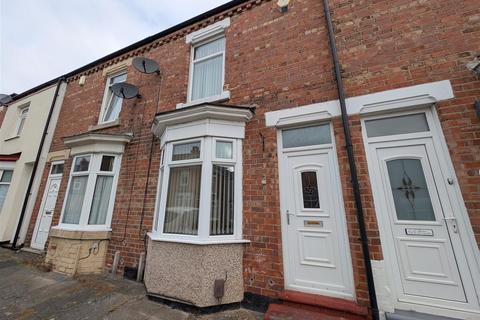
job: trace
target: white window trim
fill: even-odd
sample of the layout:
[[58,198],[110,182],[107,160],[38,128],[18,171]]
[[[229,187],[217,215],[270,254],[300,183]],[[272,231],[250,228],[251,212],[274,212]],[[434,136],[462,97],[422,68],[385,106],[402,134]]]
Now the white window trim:
[[2,177],[4,172],[7,171],[12,171],[12,180],[11,178],[10,182],[0,182],[0,185],[7,185],[8,187],[7,194],[6,192],[5,200],[2,207],[0,207],[0,215],[3,208],[4,204],[5,206],[5,201],[7,200],[10,189],[11,183],[12,185],[14,171],[14,167],[4,167],[0,168],[0,180]]
[[[114,122],[118,121],[118,118],[113,120],[108,121],[104,121],[104,117],[111,100],[113,96],[113,93],[110,93],[110,82],[111,78],[124,74],[127,76],[127,71],[126,67],[122,67],[121,69],[116,69],[113,71],[107,74],[106,75],[105,87],[103,96],[101,109],[98,121],[98,125],[106,125],[114,123]],[[123,99],[122,101],[122,108],[123,106]]]
[[[83,231],[111,231],[111,224],[119,175],[121,164],[122,156],[117,154],[103,153],[90,153],[78,155],[73,158],[67,187],[63,202],[59,224],[55,228],[64,230]],[[90,212],[97,179],[98,175],[105,176],[113,176],[112,188],[105,225],[89,225],[88,222],[90,216]],[[88,175],[87,185],[81,211],[79,224],[71,224],[63,223],[64,214],[72,179],[75,176],[84,176]],[[83,156],[90,156],[89,170],[81,172],[74,172],[74,167],[76,159]],[[100,168],[102,156],[115,156],[113,172],[101,172]]]
[[[226,46],[223,51],[194,61],[194,53],[196,48],[221,38],[225,38],[225,29],[230,26],[230,17],[223,20],[187,35],[186,39],[186,43],[191,45],[190,52],[189,78],[188,83],[188,87],[187,102],[177,104],[177,109],[183,108],[203,103],[224,101],[230,99],[230,91],[224,89],[225,82],[226,56]],[[193,100],[192,101],[194,64],[219,55],[223,55],[222,85],[222,92],[218,95],[211,96]]]
[[[22,133],[25,129],[25,126],[28,116],[30,106],[28,105],[20,107],[19,108],[19,116],[16,127],[15,131],[15,135],[12,137],[10,138],[20,137]],[[23,121],[23,123],[22,130],[19,132],[22,121]]]
[[[165,152],[165,159],[163,164],[160,164],[160,173],[161,175],[158,187],[156,218],[154,224],[154,231],[150,234],[151,240],[197,244],[245,243],[249,241],[242,239],[242,216],[243,201],[242,197],[243,191],[242,179],[243,175],[242,168],[242,140],[208,136],[198,138],[176,141],[167,143],[162,151]],[[195,165],[202,164],[200,195],[198,231],[198,235],[188,235],[164,233],[164,223],[170,172],[171,168],[185,166]],[[231,166],[235,169],[234,184],[234,230],[232,235],[210,235],[211,195],[213,165],[222,165]],[[172,161],[173,146],[183,143],[202,141],[201,142],[200,158],[181,161]],[[215,159],[215,141],[225,141],[232,142],[233,152],[233,159]]]

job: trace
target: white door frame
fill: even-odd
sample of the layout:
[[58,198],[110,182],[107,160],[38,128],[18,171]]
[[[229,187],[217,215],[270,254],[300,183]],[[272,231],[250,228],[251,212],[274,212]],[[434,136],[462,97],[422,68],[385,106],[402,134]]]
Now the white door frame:
[[[277,127],[277,150],[279,174],[280,207],[281,223],[282,243],[284,282],[285,289],[290,289],[298,292],[298,288],[290,288],[288,281],[292,275],[288,262],[290,258],[288,252],[288,246],[290,245],[286,236],[288,231],[286,211],[287,205],[285,199],[284,191],[281,185],[287,182],[286,174],[285,153],[293,152],[306,151],[331,150],[333,157],[333,165],[330,174],[334,176],[334,184],[333,188],[339,192],[333,192],[336,196],[336,200],[340,205],[333,215],[338,214],[338,219],[337,232],[346,231],[340,236],[343,240],[345,249],[344,258],[347,263],[343,268],[346,268],[348,275],[346,286],[351,290],[351,294],[339,294],[335,292],[328,293],[329,296],[356,301],[356,293],[354,281],[350,245],[348,234],[348,226],[347,226],[343,195],[340,177],[340,172],[335,143],[335,137],[332,125],[328,120],[332,139],[332,143],[326,144],[302,147],[288,148],[288,151],[283,148],[282,130],[285,129],[299,128],[314,125],[325,124],[326,121],[318,122],[297,123],[293,126],[283,127]],[[304,292],[321,295],[326,295],[325,292],[317,292],[314,290],[308,292],[305,290]]]
[[[376,143],[392,141],[406,141],[410,139],[431,138],[438,160],[442,176],[452,178],[455,183],[447,188],[448,198],[456,215],[461,241],[478,299],[480,295],[480,255],[468,214],[461,192],[447,146],[434,105],[411,110],[370,115],[361,115],[362,133],[373,195],[382,194],[381,190],[382,186],[377,185],[378,177],[375,176],[375,164],[376,160],[375,149],[371,146]],[[393,241],[388,233],[390,221],[387,217],[377,213],[382,212],[381,206],[378,202],[374,201],[382,248],[385,261],[387,281],[393,287],[391,291],[394,308],[408,310],[415,310],[421,312],[454,317],[462,317],[466,318],[474,316],[480,317],[480,310],[465,310],[453,308],[442,308],[431,306],[400,302],[398,298],[402,289],[400,277],[392,270],[398,269],[395,265],[397,258]],[[408,114],[422,113],[426,114],[430,132],[397,135],[374,138],[368,138],[366,134],[365,121],[377,118],[385,118]]]
[[45,187],[42,198],[42,200],[39,212],[37,213],[37,217],[30,245],[31,248],[39,250],[45,250],[44,246],[37,246],[35,241],[42,218],[43,213],[48,193],[48,188],[52,179],[60,179],[60,182],[63,176],[63,172],[59,174],[52,174],[51,171],[54,165],[60,164],[64,164],[63,160],[60,161],[56,161],[52,162],[49,170],[49,175],[46,182]]

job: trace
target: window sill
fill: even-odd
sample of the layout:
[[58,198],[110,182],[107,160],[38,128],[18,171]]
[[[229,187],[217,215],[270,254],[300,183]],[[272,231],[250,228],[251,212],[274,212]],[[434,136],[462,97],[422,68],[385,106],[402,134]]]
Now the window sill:
[[195,100],[184,103],[181,103],[177,104],[176,109],[179,109],[189,107],[200,104],[205,103],[220,102],[225,101],[230,99],[230,91],[224,91],[219,95],[213,96]]
[[89,132],[96,131],[109,128],[115,127],[120,125],[119,119],[112,121],[95,125],[91,125],[88,130]]
[[61,226],[55,226],[51,228],[50,235],[51,237],[68,239],[83,240],[97,240],[110,239],[111,235],[111,228],[102,228],[92,229],[77,227],[77,228]]
[[178,239],[166,238],[161,236],[154,233],[148,233],[149,238],[153,241],[166,242],[179,243],[197,245],[211,245],[234,244],[246,244],[250,243],[250,240],[242,239],[239,240],[237,239],[205,240]]
[[20,135],[16,135],[16,136],[11,137],[4,140],[4,141],[8,141],[20,138]]

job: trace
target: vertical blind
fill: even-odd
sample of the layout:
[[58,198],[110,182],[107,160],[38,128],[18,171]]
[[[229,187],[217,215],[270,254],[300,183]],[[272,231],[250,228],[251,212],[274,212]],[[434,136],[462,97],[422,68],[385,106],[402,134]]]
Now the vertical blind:
[[191,100],[195,100],[221,94],[223,87],[223,53],[225,49],[225,38],[221,38],[216,40],[195,48],[194,53],[192,88],[192,93]]
[[100,225],[105,224],[109,205],[113,182],[113,176],[100,176],[100,174],[97,178],[95,189],[93,197],[90,215],[89,220],[89,225]]
[[172,168],[170,171],[170,175],[165,215],[164,228],[165,233],[196,235],[198,234],[198,223],[200,196],[201,174],[202,165],[191,166]]
[[212,188],[211,208],[210,229],[210,235],[232,235],[234,230],[234,168],[230,166],[213,165]]
[[63,223],[70,224],[79,224],[85,194],[88,178],[88,176],[76,176],[72,178],[71,183],[64,212]]

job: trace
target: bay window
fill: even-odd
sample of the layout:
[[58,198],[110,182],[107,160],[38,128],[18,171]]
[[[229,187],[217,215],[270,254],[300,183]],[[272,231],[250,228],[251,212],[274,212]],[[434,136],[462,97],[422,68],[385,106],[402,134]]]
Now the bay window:
[[208,136],[189,140],[176,141],[165,144],[163,150],[161,170],[163,182],[159,189],[160,199],[156,233],[161,237],[168,240],[186,240],[207,241],[237,239],[241,236],[241,143],[241,139],[226,139]]
[[120,157],[116,155],[91,153],[86,155],[78,155],[73,160],[69,184],[63,210],[62,211],[61,226],[65,227],[85,229],[104,229],[109,228],[112,214],[120,164]]

